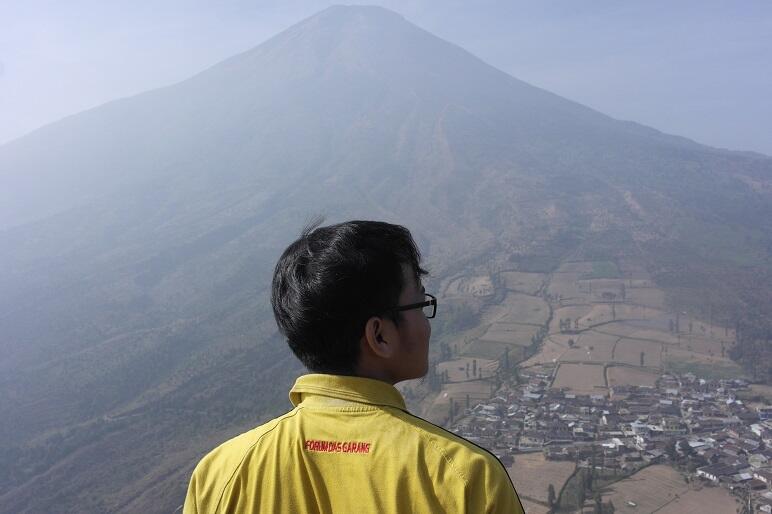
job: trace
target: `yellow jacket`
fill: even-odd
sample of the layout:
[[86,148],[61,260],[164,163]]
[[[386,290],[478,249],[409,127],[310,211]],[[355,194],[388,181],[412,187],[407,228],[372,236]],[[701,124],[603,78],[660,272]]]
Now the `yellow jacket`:
[[408,413],[401,394],[388,383],[363,378],[313,374],[299,377],[290,393],[290,399],[295,407],[292,411],[223,444],[204,457],[193,472],[184,507],[185,514],[226,513],[308,513],[331,514],[408,513],[477,513],[520,514],[523,509],[505,469],[493,455],[468,441]]

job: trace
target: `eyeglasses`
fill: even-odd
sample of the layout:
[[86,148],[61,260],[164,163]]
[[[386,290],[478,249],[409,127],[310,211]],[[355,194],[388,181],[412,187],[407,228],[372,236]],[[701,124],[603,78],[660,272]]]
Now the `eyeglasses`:
[[392,312],[397,312],[421,308],[427,319],[434,318],[436,314],[437,300],[432,294],[425,293],[425,295],[428,299],[422,302],[396,307],[392,309]]

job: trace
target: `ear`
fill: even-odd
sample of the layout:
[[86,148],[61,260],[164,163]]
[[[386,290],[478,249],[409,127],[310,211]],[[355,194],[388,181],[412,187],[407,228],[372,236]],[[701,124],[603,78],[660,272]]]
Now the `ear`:
[[366,323],[362,342],[376,357],[389,358],[395,353],[395,334],[394,330],[390,330],[391,322],[380,317],[370,317]]

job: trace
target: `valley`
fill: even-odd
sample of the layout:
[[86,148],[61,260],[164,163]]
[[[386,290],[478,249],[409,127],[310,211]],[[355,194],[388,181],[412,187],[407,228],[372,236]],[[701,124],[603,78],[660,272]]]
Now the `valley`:
[[[675,310],[668,305],[666,291],[657,287],[641,263],[624,259],[617,261],[564,261],[552,273],[530,273],[506,268],[489,274],[465,275],[443,280],[439,298],[439,316],[444,306],[466,302],[479,308],[478,323],[461,333],[440,336],[433,366],[428,378],[401,386],[422,415],[490,449],[506,464],[528,513],[548,513],[547,483],[553,486],[560,512],[572,512],[571,493],[576,474],[599,469],[598,476],[609,475],[597,492],[623,512],[654,512],[660,509],[685,509],[696,512],[719,512],[717,505],[734,507],[738,500],[725,489],[706,489],[694,473],[672,459],[667,465],[663,450],[670,440],[696,437],[701,429],[692,427],[692,415],[675,407],[674,401],[689,388],[685,383],[716,383],[723,378],[743,379],[743,370],[727,356],[736,343],[734,330]],[[650,412],[658,412],[657,400],[669,407],[652,419],[666,420],[660,432],[639,432],[636,423],[651,423]],[[677,489],[671,498],[661,498],[656,480],[665,480]],[[684,384],[668,392],[674,400],[658,400],[669,384]],[[629,404],[647,403],[646,407],[625,416]],[[596,453],[606,464],[592,467],[590,456]]]

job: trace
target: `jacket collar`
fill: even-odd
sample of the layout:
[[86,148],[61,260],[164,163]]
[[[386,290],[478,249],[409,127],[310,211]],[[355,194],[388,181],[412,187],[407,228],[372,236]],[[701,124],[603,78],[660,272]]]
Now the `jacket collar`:
[[309,374],[298,377],[289,394],[290,400],[295,407],[310,396],[321,396],[368,404],[394,407],[402,410],[406,410],[404,399],[398,390],[390,384],[377,380],[359,377],[322,374]]

